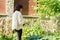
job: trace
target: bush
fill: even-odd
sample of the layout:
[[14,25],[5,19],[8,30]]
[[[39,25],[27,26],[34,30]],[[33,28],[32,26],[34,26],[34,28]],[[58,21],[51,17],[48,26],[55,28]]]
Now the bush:
[[16,34],[13,35],[11,34],[8,35],[0,34],[0,40],[15,40],[16,38]]
[[44,31],[41,26],[39,21],[41,20],[39,19],[32,25],[35,25],[31,27],[27,26],[24,27],[23,30],[22,40],[36,40],[42,38],[43,34],[44,36]]
[[59,18],[60,14],[60,1],[58,0],[33,0],[37,2],[38,2],[38,7],[35,6],[34,8],[37,8],[34,10],[38,10],[37,16],[38,15],[42,17],[40,18],[44,18],[43,19],[55,16],[58,16]]
[[49,31],[46,32],[43,28],[42,30],[42,25],[41,27],[39,20],[41,19],[38,19],[33,25],[35,26],[31,27],[27,26],[23,28],[23,31],[22,40],[58,40],[56,39],[60,40],[60,32],[58,33],[53,32],[55,33],[53,33]]

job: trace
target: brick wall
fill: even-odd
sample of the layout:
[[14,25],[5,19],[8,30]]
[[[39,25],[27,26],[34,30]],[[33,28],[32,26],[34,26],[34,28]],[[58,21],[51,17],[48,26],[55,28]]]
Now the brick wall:
[[6,0],[0,0],[0,15],[2,13],[3,15],[6,11]]
[[21,4],[23,4],[23,10],[22,14],[25,15],[30,15],[36,13],[36,10],[33,10],[32,6],[36,5],[36,3],[32,0],[15,0],[14,5],[15,3],[14,7],[15,6],[20,3]]
[[32,5],[33,6],[37,6],[37,4],[38,3],[34,2],[34,0],[29,0],[29,16],[31,14],[35,14],[37,11],[33,9]]
[[[36,5],[35,1],[34,3],[33,0],[0,0],[0,14],[5,14],[5,13],[9,15],[12,14],[14,8],[13,7],[20,3],[21,4],[23,4],[24,8],[23,6],[23,10],[22,14],[25,15],[29,15],[37,13],[35,12],[37,11],[33,9],[32,6]],[[15,5],[14,6],[14,4],[15,4]]]

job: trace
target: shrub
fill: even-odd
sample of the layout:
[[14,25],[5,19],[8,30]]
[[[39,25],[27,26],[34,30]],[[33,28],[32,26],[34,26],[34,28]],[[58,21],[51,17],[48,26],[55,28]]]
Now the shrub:
[[36,6],[34,7],[36,11],[37,9],[38,11],[37,15],[41,16],[41,18],[44,18],[42,19],[47,18],[55,16],[58,16],[59,18],[60,14],[60,1],[58,0],[33,0],[37,2],[38,2],[38,7]]

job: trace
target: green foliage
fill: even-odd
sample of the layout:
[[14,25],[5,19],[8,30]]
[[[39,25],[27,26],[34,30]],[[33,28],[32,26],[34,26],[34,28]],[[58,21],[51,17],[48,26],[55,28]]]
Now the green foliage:
[[52,16],[56,16],[56,15],[60,16],[59,13],[60,15],[60,1],[58,0],[36,0],[34,1],[38,2],[38,7],[34,6],[36,7],[34,7],[36,11],[37,8],[38,12],[38,16],[40,14],[41,17]]
[[0,36],[0,40],[12,40],[12,38],[2,34]]
[[[34,26],[33,27],[29,27],[28,22],[26,25],[23,29],[22,40],[60,40],[60,32],[58,33],[52,33],[49,31],[47,32],[43,30],[45,29],[42,29],[42,28],[39,21],[41,20],[39,19],[33,24]],[[16,32],[15,34],[11,34],[6,36],[6,35],[1,34],[0,36],[0,40],[15,40],[16,38]]]
[[53,33],[49,31],[45,32],[47,31],[43,31],[45,30],[41,28],[43,27],[41,26],[39,21],[41,20],[39,19],[33,24],[34,26],[33,27],[29,27],[28,25],[23,28],[22,40],[60,40],[60,32],[58,33]]
[[39,21],[41,20],[39,19],[33,24],[34,26],[33,27],[25,26],[23,29],[23,31],[22,40],[36,40],[41,38],[44,34],[44,29],[43,31]]
[[13,34],[6,35],[2,34],[0,34],[0,40],[15,40],[16,38],[16,34],[13,35]]

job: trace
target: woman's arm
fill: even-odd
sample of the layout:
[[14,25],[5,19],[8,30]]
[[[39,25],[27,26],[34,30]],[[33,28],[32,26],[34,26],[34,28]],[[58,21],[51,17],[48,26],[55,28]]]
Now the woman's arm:
[[24,24],[24,19],[21,13],[18,15],[18,23],[20,24]]

